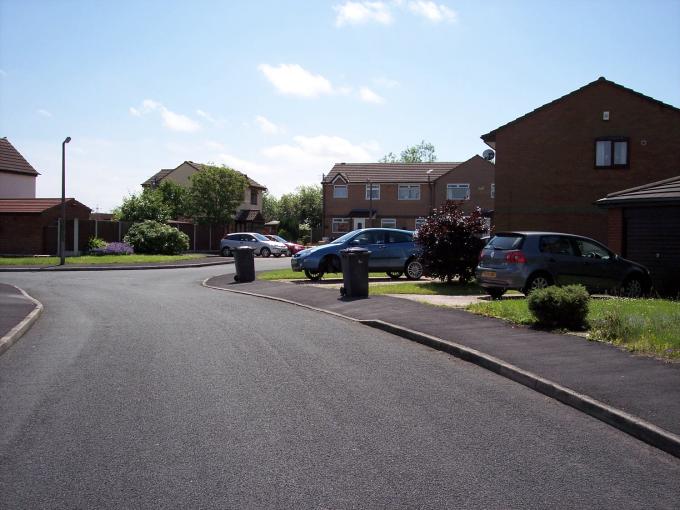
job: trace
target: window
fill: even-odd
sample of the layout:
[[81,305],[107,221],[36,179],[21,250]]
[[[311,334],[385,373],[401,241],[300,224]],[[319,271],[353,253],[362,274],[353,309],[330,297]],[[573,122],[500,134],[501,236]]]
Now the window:
[[398,187],[398,200],[420,200],[420,185],[416,184],[400,184]]
[[628,144],[628,140],[624,138],[609,138],[605,139],[598,139],[595,143],[595,164],[596,168],[627,168],[629,164]]
[[251,205],[257,205],[258,201],[258,193],[256,189],[251,189],[250,196],[250,201]]
[[381,232],[377,231],[364,231],[352,239],[353,245],[356,241],[356,244],[363,245],[384,243],[384,237]]
[[490,192],[490,198],[495,198],[495,183],[491,183]]
[[610,252],[603,247],[589,241],[580,239],[576,239],[575,242],[579,250],[581,257],[591,258],[605,260],[609,260],[611,256]]
[[332,223],[332,233],[346,233],[350,231],[351,218],[333,218]]
[[574,252],[572,244],[568,238],[560,236],[541,236],[539,244],[539,250],[543,253],[557,254],[564,255],[569,255],[573,256]]
[[426,218],[420,217],[415,220],[415,229],[417,230],[426,222]]
[[348,189],[346,184],[344,185],[334,185],[333,190],[333,198],[337,198],[344,199],[348,198]]
[[390,218],[384,218],[382,219],[381,220],[381,227],[384,228],[396,228],[396,219]]
[[468,200],[470,197],[470,184],[447,184],[447,200]]
[[389,232],[386,236],[386,241],[389,243],[409,243],[414,241],[411,235],[403,232]]
[[380,185],[378,184],[367,184],[365,188],[366,190],[365,200],[370,200],[371,198],[374,200],[379,200],[380,198]]

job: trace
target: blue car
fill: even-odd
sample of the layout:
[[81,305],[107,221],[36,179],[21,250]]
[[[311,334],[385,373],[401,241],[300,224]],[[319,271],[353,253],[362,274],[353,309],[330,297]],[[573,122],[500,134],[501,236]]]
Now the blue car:
[[414,241],[414,232],[405,230],[384,228],[371,228],[352,231],[333,241],[328,244],[300,251],[291,258],[291,266],[294,271],[304,271],[306,276],[311,280],[319,280],[326,273],[338,273],[342,271],[341,267],[340,250],[352,247],[360,247],[365,248],[371,252],[369,259],[369,271],[376,272],[386,272],[390,278],[397,279],[404,273],[408,279],[418,280],[423,274],[423,267],[418,257],[418,248]]

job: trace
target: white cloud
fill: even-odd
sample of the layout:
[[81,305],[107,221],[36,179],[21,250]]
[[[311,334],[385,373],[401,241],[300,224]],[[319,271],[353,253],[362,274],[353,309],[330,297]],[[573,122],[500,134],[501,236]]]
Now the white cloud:
[[219,142],[211,140],[208,140],[204,142],[205,147],[212,150],[222,151],[226,151],[226,146],[223,144]]
[[408,2],[408,9],[415,14],[423,17],[434,23],[444,22],[442,21],[452,22],[457,19],[457,13],[443,4],[437,4],[433,1],[429,0],[417,0]]
[[374,2],[368,1],[347,1],[343,4],[334,6],[333,9],[337,12],[336,21],[336,26],[341,27],[347,24],[353,25],[374,22],[386,25],[392,23],[393,19],[392,15],[388,6],[383,2],[378,1]]
[[209,113],[201,109],[197,109],[196,114],[200,117],[204,119],[211,124],[216,127],[223,127],[226,121],[220,118],[216,118]]
[[281,94],[312,98],[322,95],[329,95],[337,92],[334,88],[329,80],[320,75],[316,75],[306,70],[299,65],[295,64],[281,64],[276,67],[266,64],[262,64],[257,67]]
[[176,113],[168,109],[162,104],[156,101],[149,99],[142,101],[142,107],[139,109],[132,107],[129,108],[129,113],[134,116],[139,117],[157,111],[160,113],[164,126],[171,130],[182,132],[193,132],[197,131],[202,127],[199,123],[182,114]]
[[259,115],[255,117],[255,121],[259,127],[261,131],[265,134],[269,134],[273,135],[283,133],[284,129],[269,120],[263,116]]
[[287,144],[278,145],[267,148],[262,151],[265,156],[272,159],[293,160],[327,160],[333,163],[344,161],[370,161],[374,158],[370,151],[375,148],[375,143],[356,145],[343,138],[336,136],[319,135],[314,137],[298,136],[293,137],[295,145]]
[[44,109],[40,109],[36,110],[36,113],[44,117],[49,118],[53,117],[52,113]]
[[372,80],[375,85],[379,87],[390,89],[398,87],[400,84],[398,81],[383,77],[379,77]]
[[359,96],[362,101],[375,104],[385,104],[385,99],[367,87],[361,87],[359,91]]

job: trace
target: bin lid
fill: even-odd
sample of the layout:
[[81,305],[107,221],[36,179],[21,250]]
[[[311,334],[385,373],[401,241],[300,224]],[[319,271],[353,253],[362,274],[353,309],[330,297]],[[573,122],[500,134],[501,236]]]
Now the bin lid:
[[250,246],[237,246],[239,247],[235,248],[236,250],[247,251],[253,251],[256,249]]
[[350,255],[360,255],[365,253],[370,255],[371,252],[367,249],[362,247],[349,247],[351,248],[347,248],[340,251],[341,254]]

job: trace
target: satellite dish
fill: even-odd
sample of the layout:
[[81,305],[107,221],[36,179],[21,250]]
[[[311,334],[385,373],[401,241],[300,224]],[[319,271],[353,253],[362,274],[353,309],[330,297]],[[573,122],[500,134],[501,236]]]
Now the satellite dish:
[[489,161],[495,158],[495,153],[494,151],[490,149],[486,149],[483,153],[482,155],[483,159]]

